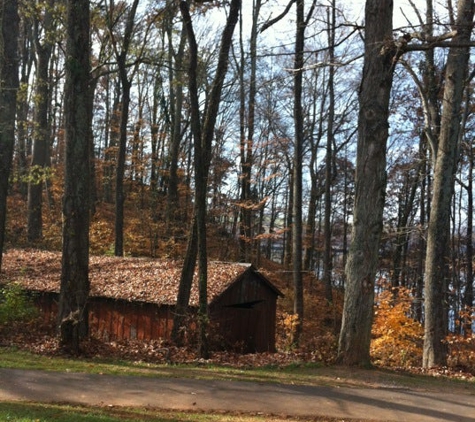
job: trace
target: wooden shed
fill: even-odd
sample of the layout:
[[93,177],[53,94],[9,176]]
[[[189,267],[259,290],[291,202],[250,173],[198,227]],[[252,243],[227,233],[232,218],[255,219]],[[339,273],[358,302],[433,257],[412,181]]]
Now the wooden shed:
[[[182,262],[144,258],[123,258],[100,256],[91,256],[90,261],[90,275],[91,289],[89,303],[90,319],[90,330],[96,336],[108,341],[112,340],[133,339],[144,340],[169,339],[171,332]],[[244,352],[275,351],[276,302],[281,293],[272,283],[251,264],[210,262],[208,269],[208,292],[210,323],[224,348],[238,348]],[[38,305],[44,313],[54,317],[57,312],[57,302],[59,297],[61,256],[59,252],[10,249],[4,255],[1,282],[18,282],[28,291],[34,292]],[[197,274],[195,274],[190,301],[190,308],[193,313],[198,304]]]

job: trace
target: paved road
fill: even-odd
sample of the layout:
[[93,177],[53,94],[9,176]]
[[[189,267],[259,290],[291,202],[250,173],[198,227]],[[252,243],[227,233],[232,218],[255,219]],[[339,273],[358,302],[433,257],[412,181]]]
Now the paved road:
[[9,369],[0,369],[0,400],[23,400],[43,402],[56,402],[89,405],[103,405],[149,407],[173,409],[235,411],[298,416],[324,416],[338,418],[350,418],[379,421],[399,421],[429,422],[440,421],[475,422],[475,390],[463,395],[430,393],[390,388],[371,389],[284,385],[229,381],[212,381],[188,379],[150,378],[127,376],[98,375]]

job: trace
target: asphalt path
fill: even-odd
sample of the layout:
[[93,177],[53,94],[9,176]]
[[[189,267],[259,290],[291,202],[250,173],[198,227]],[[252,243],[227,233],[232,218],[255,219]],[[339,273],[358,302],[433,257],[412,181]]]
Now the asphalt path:
[[65,403],[98,406],[120,406],[183,410],[244,412],[280,415],[313,417],[320,416],[347,419],[357,419],[371,421],[399,421],[429,422],[440,421],[475,422],[475,390],[462,394],[425,392],[394,388],[360,388],[290,385],[232,381],[220,381],[168,378],[156,378],[39,371],[34,370],[0,369],[0,401],[30,401],[48,403]]

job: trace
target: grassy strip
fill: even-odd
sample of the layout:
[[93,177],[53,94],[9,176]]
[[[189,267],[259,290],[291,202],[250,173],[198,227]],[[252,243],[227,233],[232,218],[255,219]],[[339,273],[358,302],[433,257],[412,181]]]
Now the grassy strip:
[[6,347],[0,347],[0,368],[34,369],[65,372],[79,372],[101,374],[171,378],[183,378],[225,380],[290,384],[301,385],[315,385],[378,388],[416,389],[431,391],[447,391],[474,394],[474,381],[447,378],[392,371],[384,369],[376,369],[347,368],[334,366],[330,367],[312,363],[297,363],[283,367],[269,366],[254,368],[238,368],[208,364],[189,364],[171,365],[111,360],[81,359],[75,359],[60,357],[48,357]]
[[97,359],[91,359],[56,357],[50,357],[34,354],[24,351],[6,347],[0,349],[0,368],[33,369],[63,372],[81,372],[97,374],[126,375],[174,378],[184,378],[243,381],[316,385],[322,385],[322,379],[315,378],[315,371],[323,367],[319,364],[296,364],[285,367],[276,367],[270,366],[244,369],[210,364],[179,364],[175,365],[155,364],[138,361],[138,362]]
[[[154,410],[148,409],[116,408],[118,407],[104,408],[75,406],[55,404],[44,404],[24,402],[2,402],[0,406],[0,421],[29,422],[46,422],[50,421],[59,422],[169,422],[182,422],[186,421],[201,422],[262,422],[266,421],[283,422],[282,418],[270,416],[219,414]],[[284,420],[288,422],[292,422],[289,418]]]

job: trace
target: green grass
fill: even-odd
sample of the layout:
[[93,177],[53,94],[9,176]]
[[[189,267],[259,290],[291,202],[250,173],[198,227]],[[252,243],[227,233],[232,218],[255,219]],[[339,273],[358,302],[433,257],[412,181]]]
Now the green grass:
[[145,376],[154,377],[212,379],[302,384],[310,384],[314,378],[314,370],[323,367],[319,364],[292,365],[282,368],[272,366],[256,368],[235,368],[228,366],[193,364],[180,364],[176,365],[156,364],[149,363],[99,359],[76,359],[60,357],[49,357],[30,353],[12,348],[0,348],[0,368],[33,369],[66,372],[82,372],[100,374]]
[[[475,394],[475,382],[411,374],[375,368],[370,370],[357,368],[331,367],[318,364],[296,363],[284,367],[272,366],[257,368],[236,368],[225,366],[196,364],[182,365],[169,365],[110,360],[72,359],[61,357],[47,357],[7,347],[0,347],[0,368],[33,369],[51,371],[96,373],[123,376],[136,376],[246,381],[275,383],[377,388],[403,388],[407,389],[468,394]],[[199,422],[283,422],[302,421],[302,418],[292,419],[266,415],[224,414],[184,412],[137,408],[107,407],[89,407],[23,402],[0,402],[0,421],[31,422],[61,422],[72,421],[83,422],[96,421],[103,422],[134,421],[155,422],[159,421],[172,422],[192,421]],[[331,422],[335,419],[321,418],[312,421]]]
[[422,389],[430,391],[439,391],[456,390],[467,393],[475,390],[475,382],[448,378],[427,376],[376,368],[372,369],[350,368],[334,366],[326,366],[315,363],[295,363],[284,367],[272,366],[253,368],[235,368],[230,366],[206,364],[189,364],[171,365],[111,360],[83,359],[73,359],[61,357],[49,357],[38,355],[8,347],[0,348],[0,368],[34,369],[67,372],[80,372],[129,376],[138,376],[172,378],[186,378],[276,383],[303,385],[320,385],[362,387],[383,387],[417,389]]
[[[184,421],[205,422],[260,422],[272,420],[274,422],[279,422],[284,420],[277,418],[272,419],[262,416],[236,415],[226,414],[211,414],[191,412],[163,411],[156,410],[121,408],[90,408],[66,405],[50,404],[4,402],[0,404],[0,421],[31,422],[45,422],[49,421],[60,422],[125,422],[129,421],[138,422],[180,422]],[[289,422],[289,419],[284,419]]]

